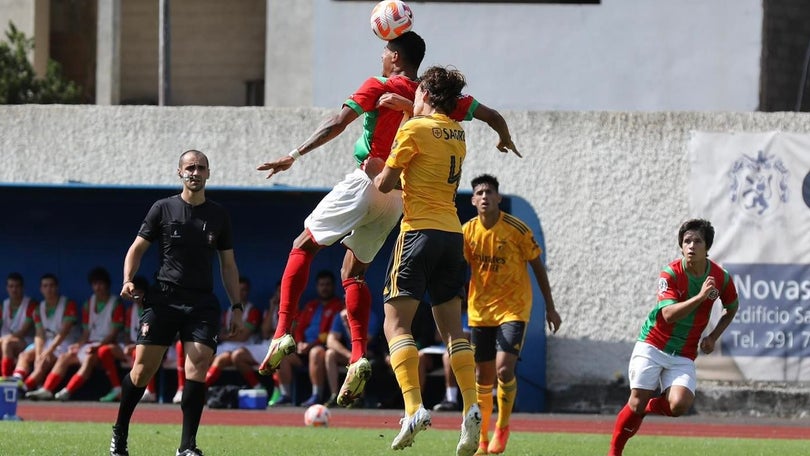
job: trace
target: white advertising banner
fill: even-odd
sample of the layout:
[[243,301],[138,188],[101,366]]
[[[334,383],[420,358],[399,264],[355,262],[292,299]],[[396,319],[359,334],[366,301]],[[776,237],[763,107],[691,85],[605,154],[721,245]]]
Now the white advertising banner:
[[[688,151],[690,169],[688,193],[690,216],[709,219],[717,231],[710,255],[731,273],[738,291],[740,306],[733,322],[723,334],[719,349],[712,355],[698,357],[698,378],[719,380],[810,381],[810,135],[779,132],[753,133],[721,133],[693,132]],[[719,318],[719,303],[712,320]]]

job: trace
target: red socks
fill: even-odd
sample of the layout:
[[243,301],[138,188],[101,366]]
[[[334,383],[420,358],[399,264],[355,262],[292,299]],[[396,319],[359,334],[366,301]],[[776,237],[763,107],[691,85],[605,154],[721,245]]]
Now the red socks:
[[345,292],[345,297],[348,319],[351,335],[351,348],[352,352],[350,362],[353,363],[365,355],[371,306],[371,296],[369,288],[365,281],[354,278],[348,278],[342,282]]
[[290,252],[286,266],[282,277],[280,293],[280,297],[278,317],[278,324],[273,338],[277,339],[290,332],[291,327],[297,313],[299,303],[301,296],[307,285],[310,267],[315,254],[294,247]]
[[219,378],[221,374],[221,369],[216,366],[211,366],[208,370],[206,374],[205,381],[205,386],[210,386],[214,384]]
[[51,392],[56,392],[58,387],[61,382],[62,376],[50,372],[47,376],[45,381],[43,385],[43,388]]
[[98,348],[97,355],[101,365],[110,382],[112,387],[120,387],[121,385],[115,358],[109,345],[103,345]]
[[0,374],[4,377],[10,377],[14,373],[14,369],[16,365],[16,360],[10,358],[4,357],[0,368]]
[[673,416],[668,399],[664,396],[660,396],[649,400],[645,409],[645,413],[650,413],[662,415],[667,416]]
[[253,370],[247,370],[241,373],[243,377],[249,386],[254,387],[258,384],[260,384],[260,380],[256,374]]
[[612,452],[620,455],[627,441],[637,432],[643,420],[644,416],[635,414],[626,404],[619,413],[616,420],[610,447]]
[[27,391],[32,391],[36,389],[37,389],[38,384],[36,380],[34,377],[29,375],[29,376],[25,378],[24,383],[26,386]]
[[66,387],[67,391],[72,394],[76,391],[85,383],[86,379],[79,375],[73,375],[69,381]]

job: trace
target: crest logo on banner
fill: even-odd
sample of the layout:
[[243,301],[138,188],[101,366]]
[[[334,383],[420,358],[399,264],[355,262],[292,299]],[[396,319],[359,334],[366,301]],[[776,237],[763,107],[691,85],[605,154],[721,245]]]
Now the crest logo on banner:
[[[794,381],[810,381],[810,370],[804,361],[810,358],[810,218],[810,134],[771,131],[767,132],[693,132],[689,147],[689,215],[710,219],[718,234],[712,248],[712,257],[728,271],[738,291],[738,307],[732,321],[719,340],[719,348],[712,355],[697,357],[698,368],[706,378],[721,380]],[[723,311],[715,306],[711,326],[720,319]]]
[[763,150],[759,150],[755,158],[745,154],[739,159],[734,162],[731,169],[728,173],[730,201],[737,204],[747,213],[758,216],[762,216],[775,211],[783,203],[787,203],[789,198],[788,187],[788,178],[790,174],[782,160],[774,155],[768,155]]

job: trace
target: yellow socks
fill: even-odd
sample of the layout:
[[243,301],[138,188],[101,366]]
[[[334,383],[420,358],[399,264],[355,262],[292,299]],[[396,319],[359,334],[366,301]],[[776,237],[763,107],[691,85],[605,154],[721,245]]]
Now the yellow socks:
[[410,334],[406,334],[393,338],[389,343],[390,361],[401,390],[404,401],[406,414],[410,416],[414,414],[422,403],[421,392],[419,384],[418,350],[413,338]]
[[463,399],[463,413],[466,413],[472,404],[476,403],[477,399],[475,379],[475,364],[473,351],[469,342],[467,339],[457,339],[450,342],[448,349],[451,366],[455,376],[461,394]]
[[497,396],[499,413],[496,424],[497,427],[502,428],[508,426],[512,411],[517,389],[516,377],[505,383],[498,381],[498,392]]
[[481,412],[482,419],[481,426],[480,442],[489,442],[488,431],[490,424],[494,406],[493,401],[493,385],[477,385],[477,399]]

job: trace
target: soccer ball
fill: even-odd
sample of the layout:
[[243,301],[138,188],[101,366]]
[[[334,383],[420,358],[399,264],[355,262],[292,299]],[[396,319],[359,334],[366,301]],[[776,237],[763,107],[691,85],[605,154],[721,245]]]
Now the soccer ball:
[[413,23],[413,14],[409,6],[402,1],[398,0],[382,0],[373,8],[370,19],[370,24],[373,32],[380,38],[387,41],[394,39],[411,30]]
[[317,427],[324,427],[328,426],[330,415],[329,409],[323,405],[319,404],[314,404],[305,411],[304,418],[304,422],[306,426]]

